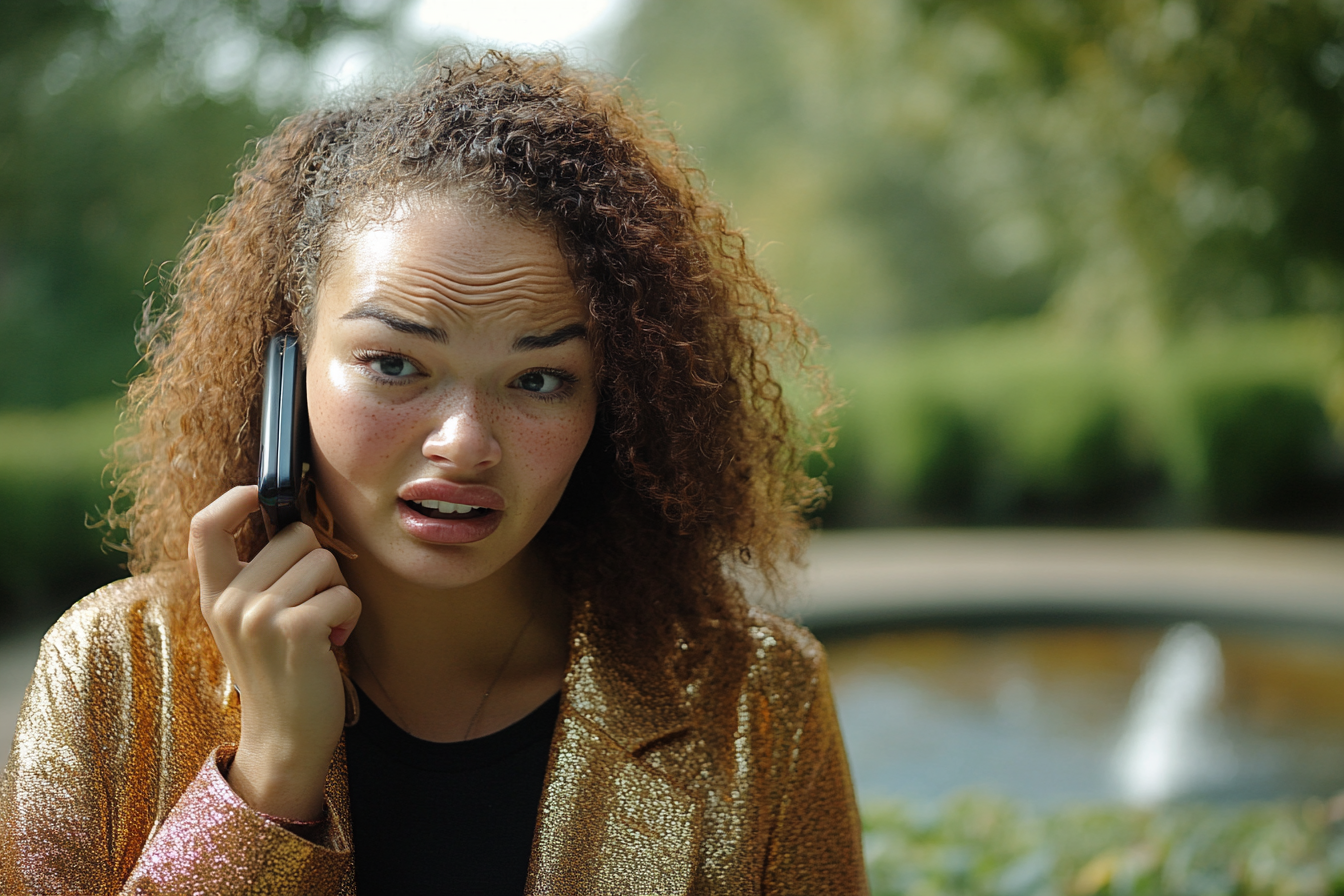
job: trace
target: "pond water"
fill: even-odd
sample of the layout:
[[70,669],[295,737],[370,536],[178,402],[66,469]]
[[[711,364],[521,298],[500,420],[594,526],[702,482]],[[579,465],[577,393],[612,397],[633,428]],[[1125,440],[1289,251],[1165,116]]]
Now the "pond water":
[[1344,789],[1344,634],[1336,629],[1269,629],[1187,623],[1167,626],[1106,624],[904,629],[826,639],[839,714],[859,799],[888,796],[931,800],[964,790],[990,791],[1046,806],[1075,801],[1116,801],[1144,805],[1183,799],[1241,800],[1334,793]]

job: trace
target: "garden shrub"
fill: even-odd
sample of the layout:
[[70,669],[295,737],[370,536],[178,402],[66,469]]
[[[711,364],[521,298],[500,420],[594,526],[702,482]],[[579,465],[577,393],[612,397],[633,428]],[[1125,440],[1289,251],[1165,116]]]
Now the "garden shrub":
[[90,590],[125,574],[118,567],[120,555],[104,549],[101,532],[87,524],[97,518],[108,497],[100,476],[106,462],[101,453],[112,440],[117,414],[114,401],[104,400],[81,404],[61,412],[10,412],[0,415],[0,542],[5,548],[5,560],[0,566],[0,619],[50,616]]
[[1340,326],[1320,319],[1251,322],[1172,340],[1158,350],[1138,354],[1112,344],[1080,345],[1034,321],[1010,326],[987,326],[848,353],[834,365],[837,380],[849,393],[835,456],[833,505],[822,518],[825,525],[1220,525],[1337,529],[1344,520],[1344,457],[1323,408],[1324,385],[1343,361]]
[[1178,804],[1145,811],[1114,805],[1066,806],[1047,810],[1031,809],[995,796],[963,794],[934,805],[893,800],[865,801],[862,808],[865,854],[873,896],[1103,896],[1336,896],[1344,891],[1344,830],[1340,823],[1340,799],[1248,804]]
[[1205,456],[1207,496],[1214,518],[1229,523],[1328,521],[1344,519],[1344,460],[1319,400],[1305,387],[1276,383],[1255,383],[1243,385],[1222,385],[1203,391],[1194,398],[1194,412]]

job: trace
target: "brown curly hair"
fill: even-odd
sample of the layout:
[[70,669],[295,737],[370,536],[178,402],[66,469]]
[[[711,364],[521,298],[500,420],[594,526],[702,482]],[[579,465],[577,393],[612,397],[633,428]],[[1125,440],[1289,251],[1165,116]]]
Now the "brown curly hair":
[[[240,167],[232,194],[194,233],[170,275],[165,303],[147,306],[141,342],[146,372],[131,383],[125,408],[129,434],[114,446],[115,497],[107,522],[126,531],[131,573],[183,569],[191,516],[232,485],[255,481],[263,348],[273,333],[306,322],[329,225],[380,197],[431,190],[549,227],[557,233],[575,283],[591,311],[590,340],[598,361],[599,421],[563,499],[539,537],[569,592],[639,628],[680,617],[737,613],[744,600],[732,566],[746,562],[774,585],[786,563],[798,560],[806,515],[824,499],[823,484],[804,473],[804,459],[829,437],[825,372],[805,362],[815,335],[764,279],[698,173],[660,126],[607,78],[572,70],[556,57],[443,54],[408,87],[345,108],[310,112],[285,120]],[[773,368],[783,363],[797,381],[815,387],[819,410],[799,418],[792,410]],[[251,557],[266,541],[256,517],[237,535],[242,556]]]

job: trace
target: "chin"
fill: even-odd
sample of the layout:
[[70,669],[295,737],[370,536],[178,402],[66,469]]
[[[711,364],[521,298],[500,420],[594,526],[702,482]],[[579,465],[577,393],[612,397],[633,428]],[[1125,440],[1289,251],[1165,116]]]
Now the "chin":
[[470,546],[417,544],[414,549],[379,561],[391,574],[415,586],[428,589],[458,588],[469,587],[489,578],[510,562],[517,553],[502,557],[494,552],[475,551]]

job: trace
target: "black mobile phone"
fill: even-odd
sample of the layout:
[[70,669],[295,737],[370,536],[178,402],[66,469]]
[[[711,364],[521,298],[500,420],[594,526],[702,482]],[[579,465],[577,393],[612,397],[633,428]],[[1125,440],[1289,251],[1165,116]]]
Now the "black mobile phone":
[[300,487],[309,452],[305,395],[304,366],[297,336],[289,331],[274,336],[268,346],[265,365],[262,404],[262,427],[258,479],[260,505],[267,521],[267,530],[271,535],[300,518]]

